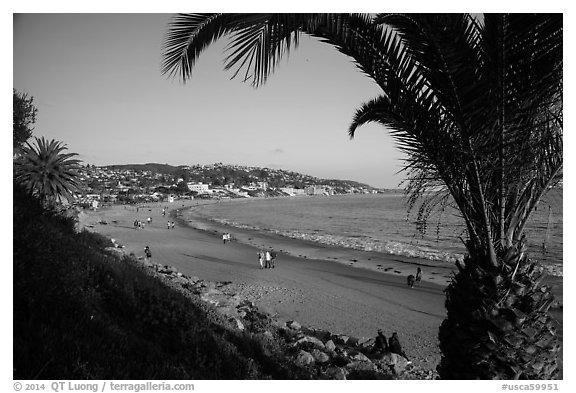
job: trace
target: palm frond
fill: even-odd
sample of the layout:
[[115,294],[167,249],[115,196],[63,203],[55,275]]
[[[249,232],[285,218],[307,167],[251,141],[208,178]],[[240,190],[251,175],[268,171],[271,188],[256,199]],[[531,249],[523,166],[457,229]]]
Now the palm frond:
[[195,14],[177,16],[166,39],[163,71],[187,79],[200,52],[214,40],[229,34],[232,40],[226,49],[225,69],[234,69],[233,77],[238,75],[258,86],[265,82],[284,54],[297,44],[300,32],[313,35],[353,59],[359,70],[374,80],[384,90],[381,96],[363,105],[356,113],[348,132],[352,138],[360,125],[370,122],[382,123],[393,136],[399,148],[407,154],[405,170],[409,175],[409,194],[415,197],[444,184],[464,218],[472,241],[470,250],[489,250],[491,264],[495,263],[494,244],[501,246],[505,236],[511,241],[518,238],[536,202],[562,174],[562,16],[545,14],[485,15],[479,18],[464,14],[379,14],[375,18],[361,14]]
[[315,16],[311,14],[180,14],[172,21],[164,42],[162,72],[172,77],[178,74],[184,82],[189,79],[196,60],[204,49],[214,41],[226,35],[230,35],[232,40],[226,49],[225,70],[236,68],[232,78],[243,72],[244,80],[252,79],[253,85],[258,86],[263,84],[282,58],[283,54],[290,51],[292,46],[297,46],[300,33],[305,25],[313,25]]

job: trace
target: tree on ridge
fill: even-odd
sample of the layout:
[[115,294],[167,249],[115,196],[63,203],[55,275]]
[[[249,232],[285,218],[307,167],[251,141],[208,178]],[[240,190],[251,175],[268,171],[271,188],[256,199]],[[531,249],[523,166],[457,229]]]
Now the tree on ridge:
[[20,150],[18,156],[14,162],[14,179],[16,183],[23,185],[28,192],[38,197],[44,206],[51,207],[64,200],[72,200],[74,191],[79,191],[81,184],[77,174],[80,161],[72,158],[78,153],[63,153],[68,148],[63,143],[55,140],[48,141],[44,138],[35,137],[35,144],[26,143]]
[[357,111],[348,132],[353,138],[358,127],[371,121],[384,125],[407,155],[405,169],[408,176],[407,190],[411,201],[424,197],[423,215],[451,203],[458,209],[467,227],[466,255],[446,291],[447,317],[440,327],[439,336],[442,359],[437,371],[443,379],[551,379],[557,376],[559,344],[553,321],[547,312],[553,300],[549,287],[541,285],[544,270],[527,256],[524,228],[539,200],[563,177],[562,49],[563,23],[562,14],[485,14],[480,18],[465,14],[380,14],[375,17],[353,14],[190,14],[176,16],[171,22],[164,44],[163,73],[186,80],[190,79],[195,61],[209,44],[225,35],[232,35],[225,66],[258,86],[263,84],[285,53],[298,44],[300,33],[306,33],[334,46],[342,53],[354,59],[358,68],[382,87],[382,94],[362,105]]
[[36,120],[37,109],[33,103],[33,98],[26,93],[20,93],[13,89],[13,149],[17,150],[19,148],[32,136],[33,126]]

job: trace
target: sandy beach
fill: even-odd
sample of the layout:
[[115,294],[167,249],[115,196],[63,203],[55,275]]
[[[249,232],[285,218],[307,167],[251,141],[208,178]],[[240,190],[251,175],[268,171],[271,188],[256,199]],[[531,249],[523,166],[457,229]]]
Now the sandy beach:
[[[235,231],[233,236],[236,240],[226,244],[222,243],[222,232],[204,231],[192,228],[181,213],[182,209],[198,204],[192,201],[170,205],[170,211],[180,210],[177,218],[162,215],[162,205],[139,206],[137,213],[135,206],[115,206],[80,213],[79,225],[113,238],[128,253],[133,252],[137,257],[144,256],[144,248],[147,244],[153,253],[152,262],[172,266],[184,274],[212,281],[231,281],[241,295],[283,320],[295,320],[303,325],[357,337],[374,337],[379,327],[388,335],[397,331],[404,349],[417,366],[434,370],[440,359],[437,336],[439,325],[445,317],[444,291],[449,271],[425,271],[423,281],[413,288],[406,286],[406,275],[415,268],[401,258],[391,255],[385,260],[381,253],[378,257],[379,272],[362,268],[360,257],[352,250],[330,250],[330,258],[338,259],[339,263],[326,259],[324,247],[279,237],[255,238],[249,231]],[[262,244],[279,251],[275,269],[260,269],[256,251]],[[140,230],[134,229],[134,219],[145,221],[150,216],[153,222]],[[176,222],[175,229],[167,229],[167,220]],[[377,257],[364,252],[363,258]],[[104,219],[108,224],[99,224]],[[427,261],[420,261],[424,267]]]

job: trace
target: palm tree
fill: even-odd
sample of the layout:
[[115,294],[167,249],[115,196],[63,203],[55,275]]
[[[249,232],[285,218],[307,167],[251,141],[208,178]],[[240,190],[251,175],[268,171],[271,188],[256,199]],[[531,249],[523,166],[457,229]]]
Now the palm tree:
[[385,126],[406,156],[407,190],[411,203],[423,198],[423,218],[451,203],[458,209],[467,227],[466,255],[446,291],[447,317],[440,327],[439,336],[442,358],[437,370],[443,379],[553,379],[558,372],[559,341],[547,311],[553,299],[549,287],[541,285],[544,270],[527,256],[524,228],[539,199],[561,179],[563,168],[562,142],[562,15],[547,15],[383,14],[374,17],[351,14],[195,14],[175,16],[165,39],[163,72],[186,81],[190,76],[195,61],[206,46],[224,35],[232,35],[225,69],[236,68],[235,76],[241,72],[256,86],[263,84],[284,53],[297,44],[300,33],[307,33],[335,46],[342,53],[353,58],[361,71],[373,79],[382,89],[382,95],[362,105],[357,111],[348,132],[353,138],[358,127],[369,122],[377,122]]
[[35,146],[27,143],[20,151],[18,156],[14,162],[15,181],[23,186],[30,193],[38,197],[44,205],[52,207],[63,200],[72,200],[73,192],[79,190],[80,182],[77,175],[80,161],[72,158],[78,154],[74,153],[62,153],[68,148],[60,142],[53,140],[49,142],[43,138],[35,137]]

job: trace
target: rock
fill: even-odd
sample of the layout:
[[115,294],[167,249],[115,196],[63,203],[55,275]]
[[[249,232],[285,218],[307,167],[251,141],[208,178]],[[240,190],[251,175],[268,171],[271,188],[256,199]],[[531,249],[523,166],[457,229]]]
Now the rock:
[[357,353],[350,357],[355,361],[370,361],[370,360],[367,356],[362,353]]
[[330,340],[331,336],[331,334],[329,331],[321,329],[314,329],[315,333],[315,336],[322,340],[323,341]]
[[381,368],[386,369],[387,367],[393,371],[394,373],[399,374],[406,370],[406,367],[410,364],[407,359],[397,354],[389,352],[385,352],[380,360],[376,363],[379,364]]
[[336,347],[336,346],[332,340],[328,340],[324,345],[326,350],[331,351],[335,351]]
[[350,339],[349,336],[343,335],[338,335],[334,338],[334,342],[338,343],[339,344],[346,345]]
[[372,371],[376,371],[377,367],[370,361],[355,361],[348,363],[345,367],[346,369],[351,370]]
[[245,328],[242,322],[237,318],[232,318],[229,320],[233,320],[236,324],[237,328],[241,331],[243,331]]
[[104,250],[109,252],[113,254],[115,257],[119,258],[123,257],[125,253],[124,252],[122,249],[119,249],[115,247],[106,247]]
[[171,276],[173,282],[183,285],[189,284],[189,281],[186,279],[180,276]]
[[274,336],[273,335],[270,331],[266,330],[263,334],[264,336],[268,338],[268,339],[273,341],[274,340]]
[[371,348],[374,346],[375,342],[375,338],[368,338],[362,337],[364,338],[359,339],[358,344],[359,347],[364,348]]
[[310,344],[314,346],[322,349],[324,348],[324,344],[318,339],[314,337],[310,336],[304,336],[304,337],[298,340],[296,344],[301,345]]
[[327,354],[323,352],[318,349],[313,349],[311,352],[312,355],[316,363],[324,363],[328,362],[330,358]]
[[330,367],[326,370],[325,374],[328,378],[336,380],[346,380],[347,371],[341,367],[337,367],[333,366],[334,367]]
[[350,346],[357,346],[359,339],[355,337],[350,337],[347,341],[347,343],[346,344]]
[[287,324],[288,327],[295,330],[299,330],[303,327],[296,321],[288,321]]
[[239,303],[238,307],[243,307],[254,308],[254,304],[253,302],[246,299]]
[[311,364],[315,361],[313,357],[310,353],[303,350],[300,350],[295,360],[295,363],[299,366],[306,366]]
[[279,329],[285,329],[286,327],[286,322],[281,320],[279,320],[274,319],[271,323],[272,325]]

